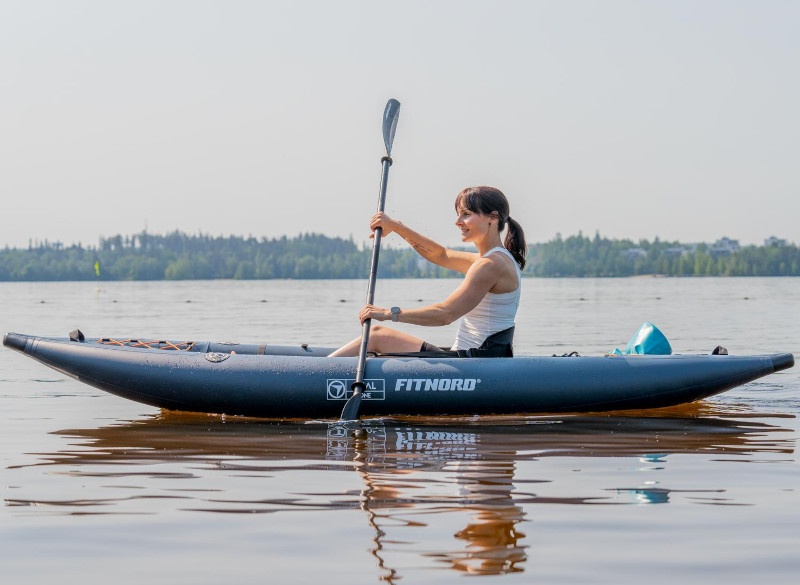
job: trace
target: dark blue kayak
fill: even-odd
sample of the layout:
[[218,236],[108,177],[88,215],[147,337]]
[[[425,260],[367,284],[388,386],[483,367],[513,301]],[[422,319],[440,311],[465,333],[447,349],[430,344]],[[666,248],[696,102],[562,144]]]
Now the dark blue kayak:
[[[442,358],[378,357],[367,360],[361,414],[366,416],[585,412],[666,407],[702,399],[795,365],[792,353],[748,356],[720,355],[613,355],[589,357]],[[75,379],[124,398],[171,410],[276,418],[337,418],[352,391],[357,358],[326,358],[333,348],[179,341],[96,338],[44,338],[8,332],[4,337],[3,344]]]

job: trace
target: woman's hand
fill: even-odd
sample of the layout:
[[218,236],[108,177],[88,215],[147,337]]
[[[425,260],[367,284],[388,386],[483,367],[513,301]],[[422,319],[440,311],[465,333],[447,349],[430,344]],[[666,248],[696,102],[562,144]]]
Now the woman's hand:
[[367,319],[371,319],[379,321],[384,321],[391,318],[391,313],[389,310],[377,307],[376,306],[367,304],[361,310],[359,314],[359,318],[362,325]]
[[369,236],[371,240],[374,236],[374,232],[379,226],[382,230],[382,236],[386,236],[393,232],[398,222],[382,212],[378,212],[371,218],[370,227],[373,233]]

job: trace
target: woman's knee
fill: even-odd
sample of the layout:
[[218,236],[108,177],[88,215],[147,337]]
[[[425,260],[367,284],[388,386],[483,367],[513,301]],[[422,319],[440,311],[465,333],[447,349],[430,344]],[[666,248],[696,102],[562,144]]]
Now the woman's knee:
[[394,340],[397,335],[396,331],[390,328],[379,325],[374,325],[370,327],[369,349],[373,351],[385,351],[393,345],[394,345]]

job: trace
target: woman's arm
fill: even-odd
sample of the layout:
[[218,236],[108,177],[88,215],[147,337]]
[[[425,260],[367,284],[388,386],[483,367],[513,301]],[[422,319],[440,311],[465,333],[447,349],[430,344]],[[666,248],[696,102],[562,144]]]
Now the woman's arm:
[[370,223],[370,228],[374,231],[377,227],[381,227],[383,236],[395,232],[406,241],[422,256],[429,261],[442,267],[466,274],[471,266],[480,256],[476,253],[448,249],[429,238],[409,228],[400,222],[391,218],[384,213],[380,212],[374,215]]
[[[444,301],[420,308],[412,309],[402,309],[398,317],[399,322],[428,326],[440,326],[449,325],[473,309],[496,284],[502,273],[502,267],[490,258],[482,258],[472,264],[460,286],[447,297]],[[391,319],[391,313],[389,309],[366,305],[361,311],[359,316],[362,323],[367,319],[382,321]]]

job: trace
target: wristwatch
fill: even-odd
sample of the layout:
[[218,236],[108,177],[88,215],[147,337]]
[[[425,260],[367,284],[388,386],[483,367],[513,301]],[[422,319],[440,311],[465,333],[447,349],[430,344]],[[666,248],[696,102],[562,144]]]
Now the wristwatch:
[[400,307],[395,306],[390,309],[391,315],[391,319],[394,323],[399,321],[399,315],[401,311]]

